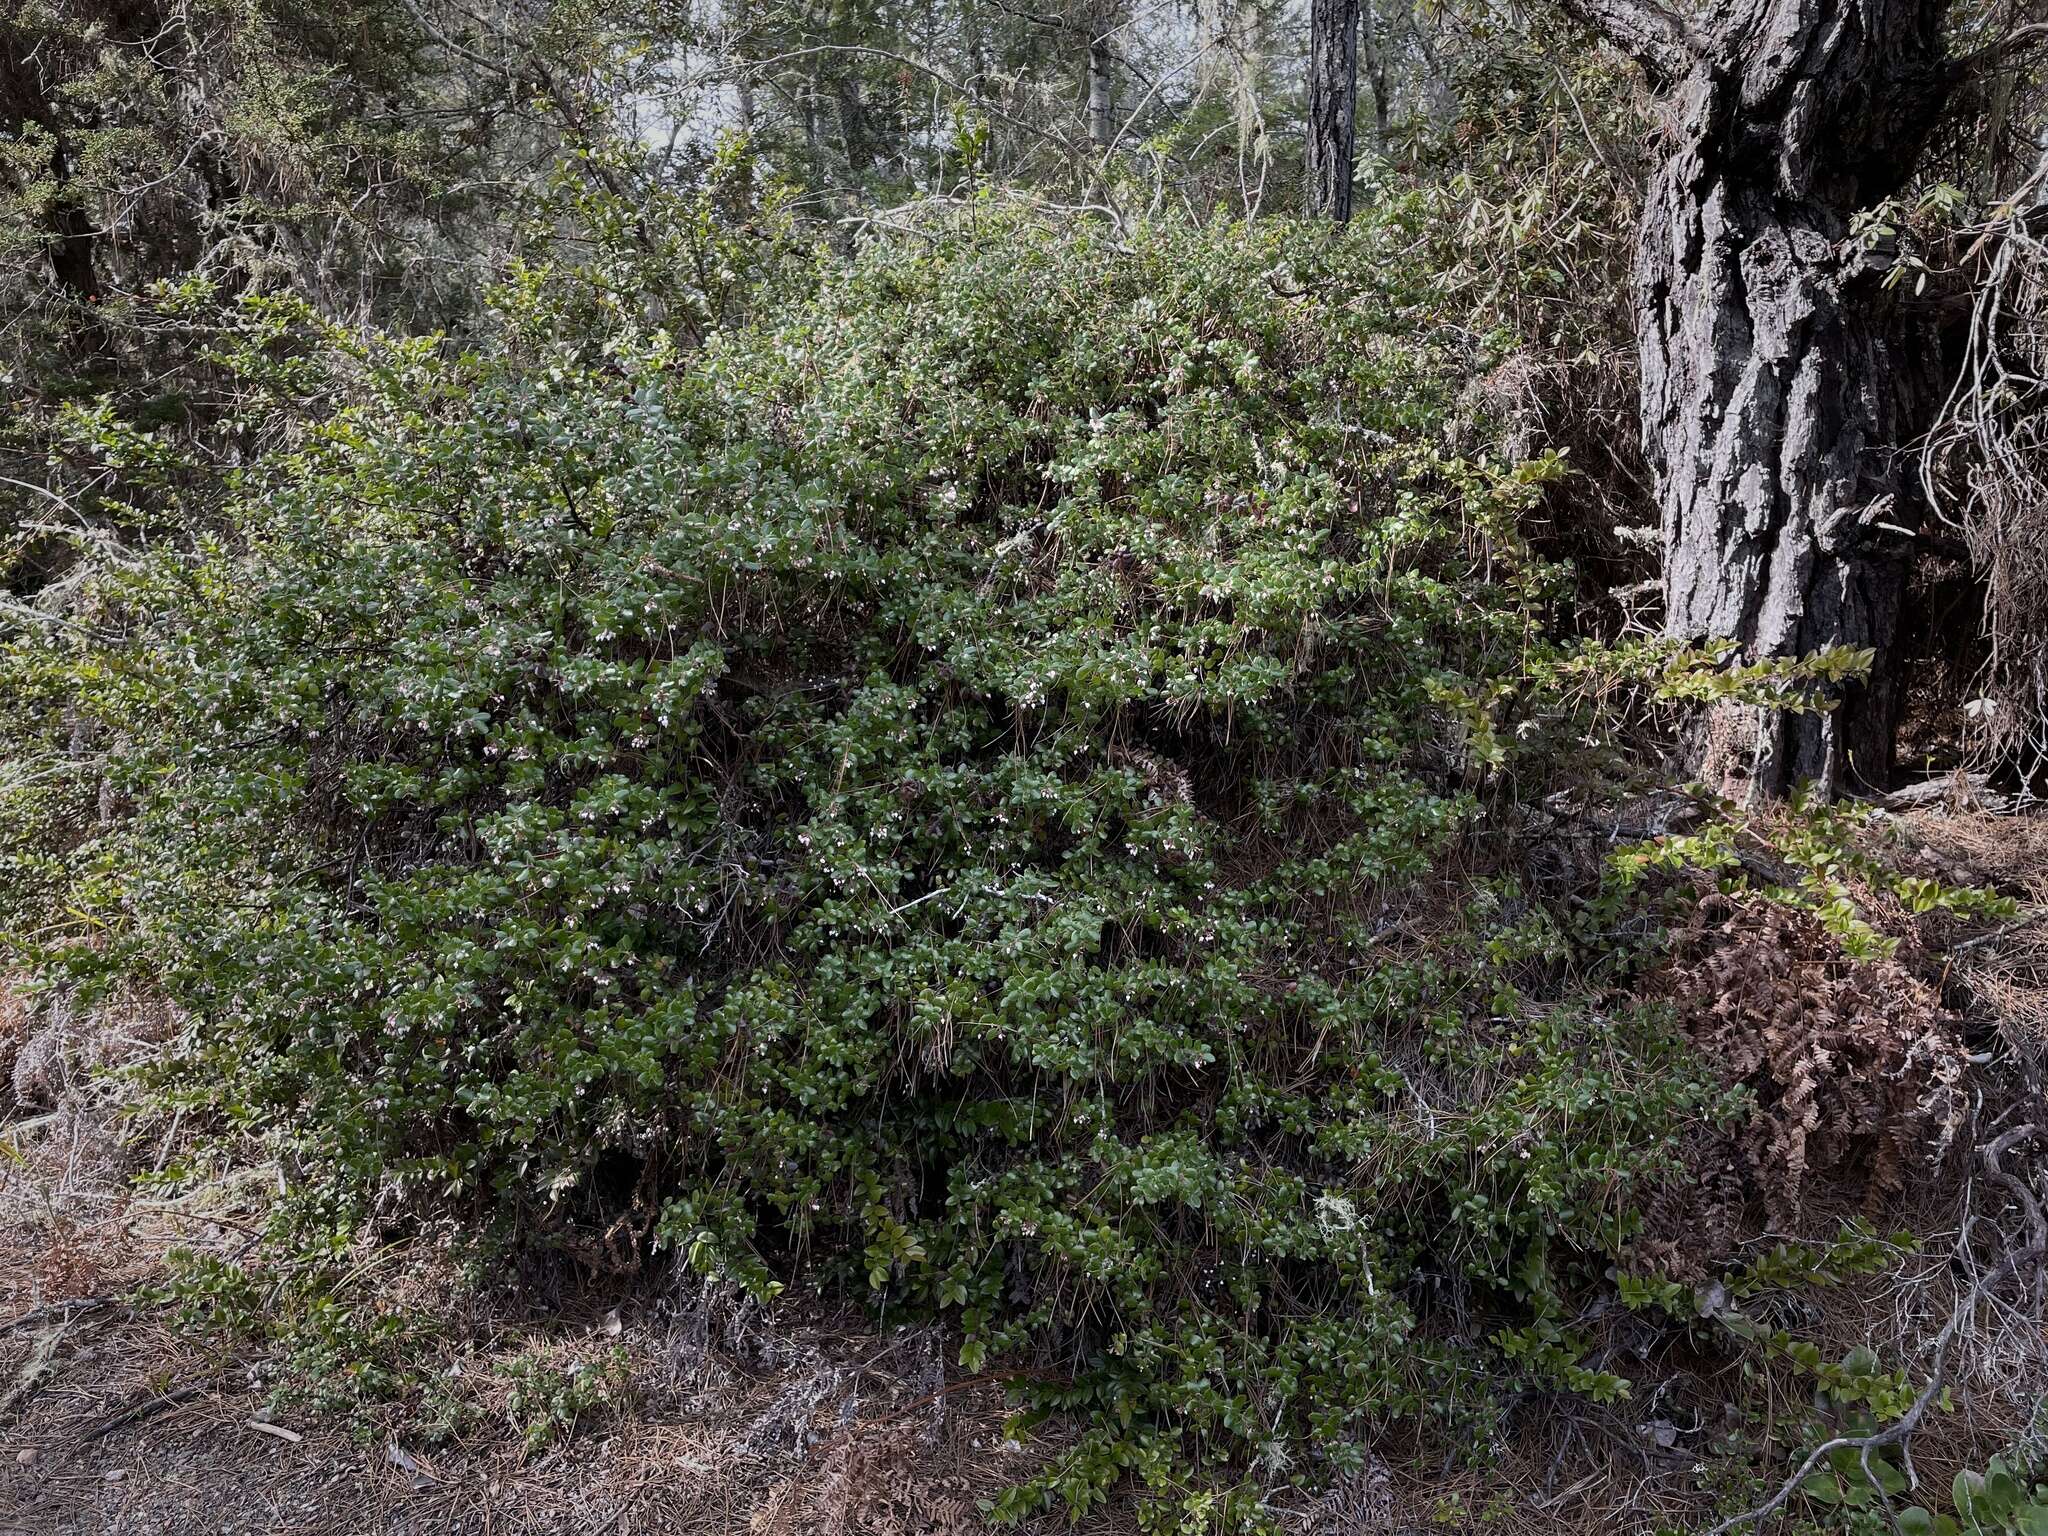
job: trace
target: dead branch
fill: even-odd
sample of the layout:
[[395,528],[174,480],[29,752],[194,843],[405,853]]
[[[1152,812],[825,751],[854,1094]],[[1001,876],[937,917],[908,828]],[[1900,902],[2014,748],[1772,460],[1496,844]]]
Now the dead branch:
[[1959,1303],[1934,1343],[1934,1366],[1926,1384],[1902,1417],[1889,1427],[1865,1436],[1837,1436],[1815,1447],[1769,1500],[1756,1508],[1721,1522],[1708,1531],[1705,1536],[1722,1536],[1748,1523],[1761,1530],[1763,1522],[1785,1505],[1823,1461],[1840,1449],[1859,1450],[1867,1475],[1870,1452],[1909,1441],[1946,1383],[1948,1351],[1956,1335],[1978,1304],[2027,1264],[2039,1265],[2046,1251],[2039,1245],[2007,1254]]

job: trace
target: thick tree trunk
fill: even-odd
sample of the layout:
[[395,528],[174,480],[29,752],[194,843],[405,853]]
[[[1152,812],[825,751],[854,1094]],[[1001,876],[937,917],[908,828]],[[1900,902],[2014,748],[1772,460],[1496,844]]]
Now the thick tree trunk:
[[1869,681],[1844,688],[1830,715],[1714,710],[1698,735],[1699,765],[1709,780],[1774,795],[1807,780],[1830,792],[1852,783],[1882,784],[1890,768],[1896,685],[1889,663],[1902,593],[1901,531],[1917,514],[1905,449],[1925,426],[1937,399],[1929,347],[1885,283],[1885,258],[1851,237],[1854,216],[1898,190],[1910,173],[1944,96],[1940,0],[1748,0],[1715,11],[1711,35],[1667,10],[1626,0],[1574,0],[1573,7],[1673,82],[1667,155],[1652,178],[1640,233],[1636,273],[1644,440],[1660,500],[1668,633],[1689,640],[1735,640],[1752,661],[1847,645],[1877,653]]
[[1351,217],[1355,134],[1359,0],[1311,0],[1307,88],[1306,201],[1311,213],[1341,222]]

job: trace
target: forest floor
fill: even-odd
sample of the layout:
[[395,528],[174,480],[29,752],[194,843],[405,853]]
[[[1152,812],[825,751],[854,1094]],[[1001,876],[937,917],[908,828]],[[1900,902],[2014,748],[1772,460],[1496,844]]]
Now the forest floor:
[[[910,1329],[889,1335],[855,1322],[779,1320],[772,1331],[730,1304],[637,1295],[614,1306],[566,1304],[544,1315],[456,1318],[444,1371],[472,1375],[471,1412],[457,1433],[429,1447],[383,1409],[272,1409],[271,1363],[213,1347],[167,1326],[167,1306],[133,1299],[166,1280],[165,1255],[176,1244],[231,1254],[245,1243],[247,1191],[198,1211],[144,1198],[130,1187],[135,1157],[88,1093],[7,1130],[18,1155],[0,1165],[0,1533],[58,1536],[351,1536],[371,1532],[475,1536],[567,1536],[858,1531],[946,1536],[983,1529],[978,1507],[1045,1452],[1005,1438],[1002,1392],[990,1383],[932,1393],[942,1374],[933,1341]],[[604,1367],[614,1399],[537,1448],[524,1443],[517,1414],[490,1415],[497,1381],[521,1362]],[[389,1304],[434,1304],[402,1276]]]
[[[937,1340],[916,1330],[880,1331],[866,1321],[778,1316],[775,1325],[721,1297],[652,1294],[645,1283],[540,1309],[490,1311],[454,1284],[453,1267],[430,1255],[377,1275],[378,1306],[413,1309],[436,1324],[434,1366],[466,1409],[438,1444],[422,1444],[415,1425],[383,1407],[273,1408],[275,1366],[170,1326],[171,1305],[143,1297],[167,1283],[173,1247],[232,1258],[249,1248],[275,1175],[248,1169],[180,1199],[152,1199],[133,1185],[167,1150],[124,1123],[119,1091],[98,1071],[151,1048],[147,1014],[79,1029],[37,1060],[24,1050],[14,1064],[16,1113],[0,1119],[0,1532],[58,1536],[348,1536],[376,1532],[472,1536],[652,1536],[656,1533],[958,1533],[982,1529],[978,1507],[1050,1448],[1007,1439],[1002,1391],[992,1383],[946,1386]],[[520,1379],[560,1383],[581,1365],[606,1383],[596,1408],[522,1406],[510,1397]],[[21,1000],[0,985],[0,1034],[22,1039]],[[529,1446],[523,1431],[538,1424],[548,1443]]]
[[[1056,1423],[1020,1442],[1007,1434],[1008,1406],[996,1382],[950,1380],[935,1334],[778,1308],[772,1320],[727,1298],[636,1279],[539,1302],[480,1301],[440,1254],[400,1258],[374,1276],[377,1305],[433,1320],[431,1368],[471,1409],[455,1433],[427,1444],[418,1414],[387,1406],[275,1406],[278,1363],[173,1325],[167,1257],[174,1247],[231,1259],[250,1250],[276,1175],[248,1168],[169,1201],[136,1190],[135,1177],[164,1161],[161,1137],[137,1135],[104,1068],[152,1048],[152,1020],[80,1030],[42,1061],[17,1062],[15,1078],[35,1107],[0,1116],[0,1536],[824,1536],[963,1536],[991,1529],[981,1504],[1044,1463],[1068,1438]],[[1669,1505],[1677,1463],[1650,1480],[1631,1456],[1567,1463],[1546,1440],[1515,1473],[1449,1470],[1421,1479],[1378,1468],[1364,1483],[1289,1512],[1303,1536],[1372,1536],[1485,1529],[1494,1536],[1640,1529]],[[504,1383],[532,1365],[603,1368],[612,1399],[532,1448]],[[1135,1528],[1135,1496],[1071,1525],[1064,1517],[1022,1527],[1023,1536],[1121,1536]],[[0,985],[0,1034],[10,997]]]

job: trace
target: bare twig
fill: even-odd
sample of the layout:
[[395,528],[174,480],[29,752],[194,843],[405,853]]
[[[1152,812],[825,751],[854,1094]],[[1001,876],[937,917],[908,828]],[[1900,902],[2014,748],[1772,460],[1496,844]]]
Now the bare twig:
[[1949,69],[1956,78],[1968,78],[2004,63],[2014,55],[2048,41],[2048,23],[2035,23],[2021,26],[1994,42],[1950,62]]
[[102,1438],[120,1429],[205,1393],[217,1384],[211,1381],[195,1381],[176,1386],[163,1393],[148,1397],[108,1417],[81,1434],[76,1442],[82,1446]]
[[[1982,1148],[1980,1155],[1990,1180],[2008,1193],[2019,1206],[2025,1219],[2030,1245],[2037,1251],[2048,1251],[2048,1222],[2039,1199],[2025,1181],[2005,1170],[2001,1163],[2002,1156],[2014,1147],[2038,1134],[2039,1128],[2030,1122],[2007,1131]],[[2034,1305],[2038,1313],[2042,1303],[2044,1274],[2037,1269],[2031,1289]]]
[[2043,1247],[2035,1246],[2009,1254],[1982,1278],[1959,1303],[1934,1343],[1934,1366],[1926,1384],[1900,1419],[1885,1429],[1863,1436],[1836,1436],[1814,1448],[1770,1499],[1756,1508],[1720,1522],[1704,1536],[1724,1536],[1742,1525],[1753,1524],[1760,1531],[1764,1521],[1784,1506],[1822,1462],[1839,1450],[1857,1450],[1868,1476],[1870,1451],[1905,1443],[1915,1431],[1946,1383],[1948,1351],[1953,1339],[1979,1303],[2025,1264],[2038,1264],[2044,1255]]
[[12,1332],[52,1317],[71,1318],[109,1305],[112,1299],[103,1295],[52,1302],[31,1309],[0,1325],[0,1333]]

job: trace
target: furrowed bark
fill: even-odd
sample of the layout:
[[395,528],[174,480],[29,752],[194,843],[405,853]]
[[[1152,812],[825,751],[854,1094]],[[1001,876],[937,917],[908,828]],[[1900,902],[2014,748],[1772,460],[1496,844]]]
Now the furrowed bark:
[[1667,633],[1688,640],[1735,640],[1749,660],[1796,656],[1834,645],[1874,650],[1870,679],[1843,689],[1831,714],[1771,714],[1727,707],[1712,711],[1694,740],[1698,765],[1708,779],[1777,795],[1806,780],[1831,793],[1849,784],[1882,785],[1891,766],[1896,680],[1889,665],[1903,589],[1901,530],[1917,519],[1917,493],[1904,450],[1927,426],[1938,399],[1931,345],[1887,286],[1885,255],[1854,238],[1855,215],[1897,191],[1909,174],[1945,97],[1940,0],[1750,0],[1717,10],[1713,34],[1658,7],[1575,0],[1571,7],[1671,83],[1666,152],[1648,187],[1635,271],[1644,441],[1660,501]]
[[1352,210],[1352,183],[1355,152],[1357,57],[1360,0],[1312,0],[1307,88],[1306,201],[1311,213],[1340,222],[1348,221]]

